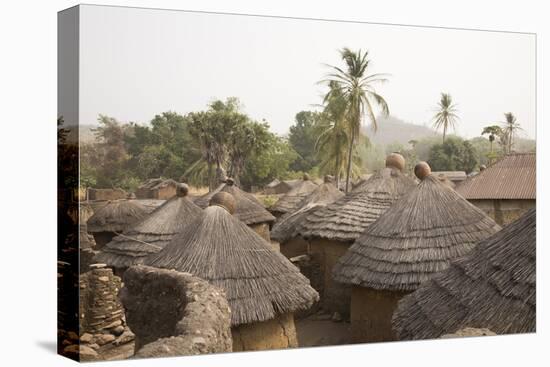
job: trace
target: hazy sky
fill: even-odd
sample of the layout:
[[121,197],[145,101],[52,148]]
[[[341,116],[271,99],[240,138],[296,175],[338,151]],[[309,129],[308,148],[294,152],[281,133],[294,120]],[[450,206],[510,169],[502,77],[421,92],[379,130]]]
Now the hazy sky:
[[94,6],[82,6],[80,29],[80,124],[94,124],[100,112],[123,121],[149,122],[156,114],[169,110],[184,113],[204,109],[211,100],[237,96],[244,105],[245,112],[255,119],[266,119],[276,133],[284,134],[293,123],[295,114],[321,102],[323,87],[317,83],[328,72],[325,64],[342,65],[337,50],[343,47],[368,50],[371,61],[371,73],[390,73],[390,81],[376,90],[387,99],[391,114],[406,121],[422,125],[430,122],[442,91],[450,93],[457,104],[461,121],[456,133],[469,137],[478,136],[483,126],[503,120],[503,112],[513,112],[529,137],[535,137],[535,35],[381,25],[183,12]]

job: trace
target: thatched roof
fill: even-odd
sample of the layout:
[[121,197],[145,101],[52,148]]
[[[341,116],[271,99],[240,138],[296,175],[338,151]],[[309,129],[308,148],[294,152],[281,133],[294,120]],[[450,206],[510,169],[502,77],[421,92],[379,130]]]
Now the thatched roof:
[[274,179],[269,183],[265,185],[265,188],[272,188],[278,185],[281,181],[276,178]]
[[301,223],[298,229],[298,233],[305,238],[315,237],[344,242],[352,242],[399,198],[413,188],[415,184],[412,179],[404,175],[400,169],[389,166],[376,173],[366,182],[357,189],[349,193],[344,197],[325,207],[315,211],[309,215]]
[[89,218],[87,224],[88,228],[88,232],[92,233],[101,232],[122,232],[130,226],[143,218],[147,215],[147,210],[142,204],[135,200],[126,200],[115,200],[109,201],[94,210],[94,214]]
[[[96,261],[115,267],[126,267],[141,263],[146,256],[159,251],[178,233],[196,218],[202,215],[203,211],[189,200],[186,198],[187,191],[178,188],[178,192],[176,196],[168,200],[145,218],[132,226],[122,234],[117,236],[102,249],[101,253],[96,256]],[[179,184],[179,187],[184,187],[185,184]]]
[[279,252],[273,250],[266,241],[225,209],[223,202],[226,198],[217,199],[224,193],[220,193],[211,200],[215,203],[204,210],[204,215],[197,218],[179,234],[161,251],[146,258],[145,265],[187,272],[204,279],[225,290],[232,312],[232,326],[257,322],[273,319],[276,315],[309,308],[318,298],[318,294],[309,284],[309,280],[301,274],[295,266]]
[[172,179],[154,178],[148,180],[138,187],[138,189],[142,189],[153,190],[160,189],[169,186],[177,186],[178,183],[174,180]]
[[299,203],[298,208],[295,212],[285,214],[280,218],[277,221],[273,227],[270,235],[273,240],[283,243],[291,238],[296,236],[296,229],[300,222],[310,213],[336,201],[344,196],[342,192],[338,190],[334,184],[325,178],[325,182],[319,186]]
[[369,226],[340,259],[334,269],[333,276],[339,282],[382,290],[401,291],[413,291],[423,282],[449,267],[451,261],[470,252],[477,242],[490,236],[501,228],[480,209],[471,204],[428,172],[425,177],[416,175],[422,180],[411,192],[404,196],[385,212],[376,222]]
[[310,176],[304,175],[304,179],[298,182],[295,187],[294,187],[279,199],[270,209],[271,212],[287,213],[292,212],[298,209],[300,202],[308,195],[315,190],[318,186],[309,179]]
[[242,190],[235,185],[232,179],[228,179],[225,183],[220,184],[216,189],[194,200],[195,204],[202,208],[207,208],[212,197],[219,192],[227,192],[234,196],[237,203],[237,206],[235,216],[246,224],[248,225],[262,223],[270,223],[274,221],[275,217],[267,211],[257,198],[252,194]]
[[94,248],[96,247],[96,243],[94,237],[88,233],[87,226],[86,222],[81,222],[79,225],[79,246],[80,250]]
[[466,256],[453,262],[450,268],[422,285],[418,290],[402,299],[399,303],[393,318],[393,326],[400,339],[416,339],[435,338],[466,327],[487,328],[498,334],[535,332],[536,322],[536,210],[532,209],[519,219],[492,236],[478,243],[475,249]]

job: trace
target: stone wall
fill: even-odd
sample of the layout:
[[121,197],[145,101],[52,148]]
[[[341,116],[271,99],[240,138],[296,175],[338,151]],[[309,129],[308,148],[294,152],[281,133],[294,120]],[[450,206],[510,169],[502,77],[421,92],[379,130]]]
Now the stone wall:
[[473,204],[484,211],[500,225],[505,226],[516,220],[524,214],[530,209],[536,207],[536,200],[468,200]]
[[352,340],[359,343],[366,342],[379,342],[396,340],[396,337],[392,329],[391,320],[398,302],[408,292],[401,292],[383,291],[355,286],[353,286],[351,297],[351,326]]
[[332,272],[335,265],[340,258],[350,247],[350,243],[347,243],[322,239],[313,239],[309,241],[309,253],[312,257],[313,261],[319,264],[320,271],[323,282],[321,291],[318,290],[321,298],[321,304],[324,311],[331,313],[338,312],[345,318],[349,317],[350,311],[351,289],[349,285],[342,284],[335,281],[332,276]]
[[278,315],[275,319],[257,323],[241,325],[232,328],[231,331],[233,342],[233,351],[252,351],[294,348],[298,346],[293,314]]
[[269,243],[270,241],[270,231],[269,224],[267,223],[261,223],[257,224],[252,224],[248,226],[252,229]]
[[124,285],[120,296],[126,311],[126,319],[129,327],[136,336],[135,344],[136,356],[140,358],[227,352],[233,351],[230,327],[230,307],[222,290],[199,278],[172,270],[164,270],[140,265],[131,267],[124,273]]
[[122,306],[117,297],[121,284],[121,279],[113,274],[112,269],[108,268],[103,264],[94,264],[90,266],[91,271],[81,275],[80,280],[80,334],[85,332],[95,334],[108,332],[117,327],[123,325],[123,318],[124,314]]

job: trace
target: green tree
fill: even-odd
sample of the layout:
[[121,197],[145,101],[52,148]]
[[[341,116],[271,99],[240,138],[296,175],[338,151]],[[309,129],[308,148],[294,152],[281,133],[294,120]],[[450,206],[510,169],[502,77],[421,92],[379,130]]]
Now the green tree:
[[329,84],[331,91],[324,99],[324,108],[322,117],[315,127],[315,137],[316,135],[315,149],[319,162],[320,172],[332,174],[335,178],[337,187],[340,187],[340,179],[345,172],[347,152],[349,147],[349,136],[346,130],[346,110],[347,104],[340,91],[338,84],[332,80]]
[[456,104],[453,104],[451,95],[446,93],[441,93],[441,97],[437,108],[435,116],[433,118],[433,124],[434,128],[438,129],[443,128],[443,142],[445,141],[447,130],[451,128],[455,129],[456,124],[459,119],[457,112]]
[[488,163],[492,163],[496,157],[496,155],[493,148],[494,142],[495,141],[497,137],[501,137],[503,135],[503,131],[501,127],[497,125],[489,125],[491,126],[486,126],[482,131],[481,135],[489,135],[488,137],[490,144],[490,150],[488,154],[487,155],[488,159]]
[[277,136],[269,131],[266,136],[266,143],[265,148],[258,151],[258,154],[254,154],[246,160],[244,173],[241,178],[241,184],[245,187],[250,187],[254,185],[263,186],[276,178],[283,179],[289,178],[290,166],[299,157],[287,140]]
[[368,68],[370,61],[368,58],[368,51],[364,53],[359,49],[356,53],[347,48],[340,50],[340,55],[345,65],[345,69],[335,66],[329,66],[331,70],[324,82],[335,82],[338,88],[330,88],[328,93],[326,99],[330,99],[330,95],[337,90],[343,97],[346,102],[346,116],[347,132],[349,136],[349,140],[346,176],[346,192],[348,192],[351,172],[353,150],[356,142],[360,134],[360,129],[364,115],[367,114],[375,131],[377,127],[377,121],[374,112],[374,106],[377,105],[385,116],[389,116],[389,108],[384,98],[375,91],[374,86],[377,83],[381,83],[387,81],[384,74],[368,74]]
[[293,149],[298,155],[298,159],[291,165],[291,169],[298,171],[308,171],[313,167],[319,163],[316,155],[315,146],[316,139],[315,134],[315,128],[321,119],[321,115],[319,112],[309,111],[301,111],[295,115],[295,124],[289,128],[288,140]]
[[475,149],[469,141],[466,141],[459,138],[448,138],[445,142],[432,146],[428,162],[433,171],[464,171],[468,173],[472,172],[478,164]]
[[130,157],[126,151],[125,138],[127,131],[127,125],[122,124],[114,118],[103,115],[99,115],[98,122],[99,126],[93,130],[96,141],[96,150],[94,158],[96,160],[97,184],[102,187],[112,187],[119,186],[120,181],[124,178],[124,169]]

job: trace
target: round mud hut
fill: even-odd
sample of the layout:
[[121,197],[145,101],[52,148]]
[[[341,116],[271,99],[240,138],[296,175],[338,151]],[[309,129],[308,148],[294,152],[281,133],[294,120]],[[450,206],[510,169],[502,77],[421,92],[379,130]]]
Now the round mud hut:
[[109,201],[95,210],[93,215],[87,221],[88,232],[93,235],[97,246],[96,249],[100,250],[118,234],[123,232],[135,223],[141,220],[147,215],[148,211],[142,204],[135,200],[130,200],[122,199]]
[[290,261],[278,252],[271,249],[270,244],[232,214],[238,205],[232,195],[225,192],[219,192],[212,197],[209,207],[204,210],[204,215],[196,219],[179,234],[161,251],[148,257],[144,265],[190,273],[205,280],[225,291],[231,310],[231,318],[233,345],[233,351],[277,349],[297,346],[297,341],[293,313],[300,310],[305,310],[318,300],[318,293],[310,286],[309,282]]
[[401,155],[395,153],[389,155],[386,159],[386,167],[372,176],[358,188],[335,202],[311,213],[300,223],[297,233],[309,243],[309,254],[313,262],[318,265],[320,280],[311,281],[315,284],[323,284],[318,290],[321,296],[321,303],[324,310],[330,312],[338,312],[342,315],[349,316],[350,309],[351,289],[348,285],[336,283],[332,277],[332,269],[338,260],[361,234],[369,226],[397,200],[416,186],[415,182],[404,174],[405,160]]
[[532,209],[521,217],[492,236],[478,243],[475,249],[466,256],[453,262],[448,270],[424,283],[414,292],[401,300],[393,317],[393,326],[398,338],[403,340],[436,338],[468,327],[489,329],[497,334],[524,333],[535,332],[536,324],[536,210]]
[[278,218],[286,213],[292,213],[298,209],[301,201],[319,186],[313,182],[312,182],[308,174],[304,174],[302,181],[296,184],[290,191],[285,194],[270,208],[270,212]]
[[208,207],[210,201],[218,192],[225,192],[231,194],[236,201],[236,205],[235,216],[251,228],[270,243],[270,228],[276,218],[269,212],[265,208],[253,194],[243,191],[235,185],[233,179],[228,178],[213,191],[195,200],[195,204],[202,208]]
[[334,279],[341,283],[352,285],[351,306],[351,323],[352,339],[357,342],[374,342],[395,340],[391,325],[391,318],[399,300],[407,294],[417,289],[419,285],[449,267],[451,261],[467,254],[474,248],[477,242],[486,238],[497,232],[500,228],[492,219],[430,173],[430,167],[422,161],[415,168],[415,173],[421,181],[413,190],[399,200],[391,207],[357,239],[336,265],[333,272]]
[[141,264],[145,257],[160,250],[171,241],[173,237],[194,220],[204,214],[202,210],[187,198],[188,188],[187,184],[178,184],[176,196],[167,201],[142,220],[129,228],[121,234],[112,239],[95,258],[96,262],[103,263],[118,270],[123,270],[132,265]]
[[296,211],[292,213],[286,213],[276,221],[271,232],[271,239],[280,243],[280,252],[288,258],[290,258],[308,253],[307,252],[308,244],[300,235],[296,233],[297,228],[301,222],[310,213],[336,201],[344,196],[344,193],[337,189],[331,177],[327,175],[324,178],[324,182],[308,195],[300,202]]

